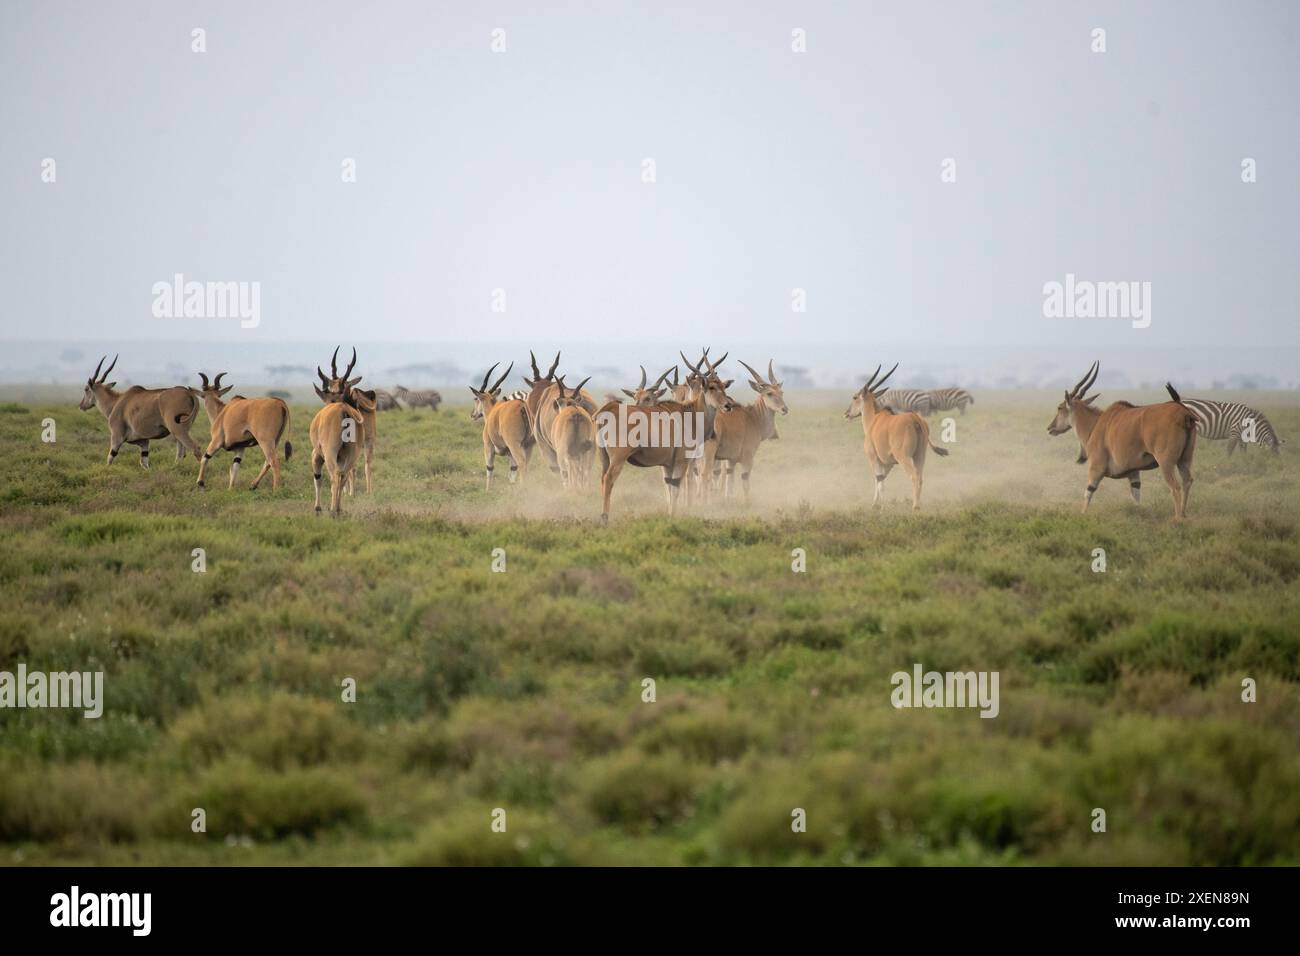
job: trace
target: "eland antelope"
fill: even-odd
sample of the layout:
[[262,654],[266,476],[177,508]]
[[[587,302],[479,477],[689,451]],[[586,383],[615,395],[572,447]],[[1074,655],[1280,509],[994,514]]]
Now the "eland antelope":
[[705,494],[722,463],[727,463],[725,497],[732,496],[735,468],[740,465],[745,503],[750,499],[750,475],[760,442],[778,437],[775,426],[775,416],[789,414],[783,395],[783,384],[775,379],[773,363],[770,359],[767,379],[745,363],[741,363],[751,376],[749,386],[759,395],[753,404],[739,407],[718,414],[714,420],[713,435],[705,444],[703,466]]
[[[108,422],[110,433],[110,446],[106,463],[112,464],[124,442],[140,447],[140,463],[143,468],[149,469],[149,442],[172,436],[181,446],[199,456],[199,446],[189,433],[189,428],[197,416],[199,401],[193,390],[184,386],[152,389],[134,386],[120,393],[115,390],[116,382],[105,381],[119,358],[115,355],[113,362],[101,372],[106,356],[101,359],[85,386],[79,408],[84,411],[96,406]],[[177,460],[184,456],[178,450]]]
[[[598,454],[601,462],[601,481],[603,497],[602,522],[607,524],[613,487],[626,464],[641,467],[662,467],[670,515],[675,515],[680,486],[688,465],[702,454],[704,442],[711,433],[717,412],[731,410],[736,404],[706,358],[696,367],[683,358],[698,380],[699,386],[691,403],[659,402],[652,405],[628,405],[611,401],[601,408],[596,418]],[[702,420],[702,428],[695,427]]]
[[845,419],[862,418],[864,434],[864,448],[875,480],[873,508],[880,503],[884,480],[895,465],[901,465],[910,477],[913,490],[912,511],[919,510],[927,449],[941,456],[948,456],[948,451],[930,440],[928,424],[920,414],[910,411],[896,412],[881,403],[886,391],[882,386],[898,367],[897,363],[884,377],[877,379],[881,366],[877,368],[862,389],[855,393],[851,404],[844,414]]
[[590,379],[585,379],[566,394],[563,375],[557,380],[558,394],[555,403],[557,413],[551,426],[551,444],[556,452],[562,481],[565,487],[573,489],[586,488],[595,451],[595,425],[592,416],[580,403],[582,388]]
[[[648,375],[644,366],[640,366],[641,376],[639,385],[632,389],[622,389],[623,394],[632,400],[633,405],[644,405],[653,404],[665,398],[665,388],[668,374],[676,372],[676,365],[664,372],[653,385],[647,386]],[[619,400],[615,396],[613,400]]]
[[[558,412],[555,402],[559,395],[555,377],[555,370],[558,366],[560,355],[559,351],[546,376],[541,376],[533,359],[533,378],[524,380],[531,390],[526,403],[530,415],[531,437],[541,449],[551,471],[559,474],[560,470],[556,451],[551,440],[552,429]],[[584,390],[579,390],[576,400],[588,413],[594,415],[598,407],[592,396]]]
[[326,403],[317,413],[310,424],[309,435],[312,446],[311,462],[315,496],[315,514],[321,514],[321,488],[322,466],[329,472],[331,489],[330,506],[331,516],[336,517],[341,513],[341,496],[345,480],[355,469],[365,431],[365,422],[359,409],[343,400],[342,395],[317,389],[318,393]]
[[494,469],[495,455],[506,454],[511,459],[510,482],[521,481],[526,477],[528,463],[533,447],[528,442],[531,421],[526,402],[513,399],[502,400],[500,396],[501,386],[513,368],[513,362],[495,383],[489,386],[489,379],[500,363],[496,363],[486,373],[479,388],[469,387],[475,398],[470,420],[484,422],[482,439],[486,474],[486,490],[490,491]]
[[[273,490],[281,486],[281,468],[277,450],[281,439],[288,428],[290,415],[288,405],[279,398],[262,397],[249,399],[236,395],[228,403],[221,399],[233,386],[221,387],[221,379],[227,372],[218,373],[212,382],[200,371],[202,385],[201,394],[210,423],[211,438],[201,460],[197,481],[199,487],[205,487],[205,476],[208,463],[218,449],[234,451],[228,487],[233,489],[244,449],[256,443],[265,457],[265,463],[250,487],[255,490],[270,469]],[[284,444],[284,458],[287,462],[292,454],[292,443],[286,440]]]
[[[360,437],[361,449],[364,455],[364,474],[367,493],[372,493],[372,468],[377,430],[377,391],[356,388],[362,377],[348,378],[357,361],[357,350],[353,346],[351,359],[343,373],[338,372],[336,363],[340,346],[336,348],[331,359],[331,375],[327,377],[318,365],[317,371],[322,387],[313,386],[321,399],[327,403],[341,401],[349,405],[358,412],[365,426],[363,433]],[[348,493],[351,497],[355,492],[355,457],[352,466],[346,473]]]
[[1140,501],[1140,472],[1159,468],[1172,494],[1176,520],[1185,517],[1188,497],[1193,480],[1191,470],[1197,435],[1197,416],[1183,403],[1171,384],[1165,385],[1173,401],[1139,407],[1125,401],[1114,402],[1102,412],[1092,404],[1098,396],[1084,397],[1095,382],[1099,371],[1099,362],[1094,362],[1083,378],[1065,396],[1048,428],[1049,435],[1057,436],[1074,429],[1081,446],[1080,462],[1087,461],[1088,477],[1082,511],[1086,511],[1102,478],[1128,479],[1134,502]]

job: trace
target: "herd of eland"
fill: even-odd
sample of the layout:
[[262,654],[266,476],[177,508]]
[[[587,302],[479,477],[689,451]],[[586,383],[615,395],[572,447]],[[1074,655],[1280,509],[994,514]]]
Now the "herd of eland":
[[[755,400],[743,404],[729,393],[735,382],[719,371],[728,354],[712,360],[706,347],[695,362],[679,352],[685,371],[675,362],[651,383],[643,365],[639,383],[599,404],[586,389],[590,376],[571,386],[559,372],[560,352],[543,374],[532,351],[524,389],[502,394],[514,363],[496,378],[497,363],[473,386],[470,418],[481,425],[486,488],[490,491],[498,457],[508,460],[510,482],[524,481],[535,449],[566,489],[581,492],[590,487],[597,461],[602,522],[608,522],[614,487],[626,466],[661,469],[670,516],[677,513],[683,491],[685,505],[734,495],[737,471],[746,505],[750,498],[750,476],[763,443],[780,438],[776,420],[790,411],[772,359],[765,375],[742,361]],[[1087,474],[1083,505],[1085,512],[1103,477],[1128,481],[1134,501],[1140,501],[1141,472],[1158,469],[1172,492],[1175,518],[1186,516],[1197,437],[1230,440],[1229,451],[1257,440],[1277,453],[1281,441],[1264,415],[1244,404],[1182,398],[1170,383],[1168,402],[1142,406],[1119,400],[1102,409],[1090,391],[1101,369],[1096,361],[1061,401],[1047,430],[1052,436],[1075,432]],[[225,374],[198,373],[202,387],[128,388],[120,392],[109,378],[118,357],[104,369],[105,355],[85,384],[80,409],[97,408],[108,422],[110,465],[125,443],[139,448],[141,466],[148,468],[150,442],[173,438],[178,461],[190,450],[199,460],[197,485],[204,488],[209,462],[218,451],[233,452],[228,487],[233,488],[244,450],[256,445],[265,459],[252,489],[271,472],[273,489],[281,486],[281,463],[291,458],[290,408],[281,397],[226,397]],[[378,411],[425,406],[436,411],[442,397],[435,391],[361,389],[356,350],[341,373],[335,348],[328,376],[319,365],[314,389],[323,404],[308,426],[316,513],[322,513],[322,479],[329,475],[331,515],[340,514],[343,490],[355,494],[357,467],[362,467],[367,494],[372,492]],[[875,483],[872,507],[880,506],[883,481],[897,465],[911,480],[913,511],[920,507],[927,454],[946,457],[950,451],[931,438],[927,416],[940,411],[965,411],[975,398],[963,388],[922,390],[885,387],[898,365],[880,377],[881,365],[853,396],[844,418],[862,420],[865,454]],[[210,421],[210,440],[203,451],[189,433],[201,407]]]

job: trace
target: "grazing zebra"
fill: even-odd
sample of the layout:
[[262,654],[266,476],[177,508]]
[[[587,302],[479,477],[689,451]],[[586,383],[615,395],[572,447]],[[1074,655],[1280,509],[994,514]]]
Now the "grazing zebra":
[[379,389],[375,389],[375,395],[376,409],[380,411],[395,410],[401,410],[401,406],[393,394],[385,390]]
[[954,387],[941,389],[932,389],[927,392],[930,399],[930,411],[939,412],[958,409],[963,416],[967,406],[974,403],[974,398],[966,389]]
[[505,398],[505,400],[509,400],[526,401],[530,392],[520,389],[522,390],[516,390],[508,394]]
[[1213,440],[1229,439],[1228,454],[1232,454],[1238,445],[1245,446],[1255,441],[1270,448],[1275,454],[1279,454],[1281,441],[1268,420],[1262,413],[1242,403],[1214,401],[1188,398],[1181,402],[1197,416],[1199,436]]
[[921,390],[892,388],[885,391],[881,399],[881,405],[896,412],[914,412],[927,417],[932,410],[930,393]]
[[420,407],[428,407],[435,412],[442,400],[440,393],[432,389],[413,391],[397,384],[394,390],[394,394],[409,407],[413,408]]

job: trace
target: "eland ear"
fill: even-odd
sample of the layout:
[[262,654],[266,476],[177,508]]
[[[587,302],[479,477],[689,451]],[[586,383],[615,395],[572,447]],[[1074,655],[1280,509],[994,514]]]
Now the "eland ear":
[[112,381],[112,382],[103,383],[109,388],[113,388],[118,384],[116,381]]
[[320,387],[313,384],[314,389],[319,398],[326,400],[329,394],[321,389]]
[[630,398],[636,399],[635,391],[630,390],[626,389],[622,389],[622,392]]
[[733,383],[734,385],[734,379],[730,379],[721,383],[724,390],[730,388]]
[[233,386],[228,386],[218,390],[218,395],[223,396],[233,389]]
[[[471,386],[467,388],[476,398],[480,397],[480,392],[476,389]],[[319,389],[317,389],[317,390],[319,394]]]
[[753,391],[760,393],[764,391],[764,387],[756,382],[750,380],[749,385]]

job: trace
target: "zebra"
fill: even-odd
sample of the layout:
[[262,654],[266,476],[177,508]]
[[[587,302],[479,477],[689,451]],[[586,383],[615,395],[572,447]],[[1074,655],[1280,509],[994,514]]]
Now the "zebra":
[[395,396],[411,408],[422,407],[428,407],[435,412],[442,400],[440,393],[432,389],[413,391],[409,390],[402,386],[397,385],[394,390]]
[[1188,398],[1181,402],[1197,416],[1199,436],[1213,440],[1229,439],[1228,454],[1231,455],[1239,444],[1244,448],[1248,444],[1256,442],[1269,446],[1274,453],[1279,455],[1281,442],[1271,424],[1262,413],[1242,403],[1234,402],[1223,402]]
[[928,392],[920,390],[891,388],[885,391],[881,399],[882,405],[896,412],[915,412],[923,416],[927,416],[932,412],[931,398]]
[[952,388],[932,389],[927,392],[930,400],[930,410],[934,412],[947,411],[956,408],[964,415],[966,406],[974,403],[974,398],[966,389],[954,387]]
[[395,410],[401,410],[401,406],[393,394],[383,389],[375,389],[375,395],[376,409],[380,411]]

